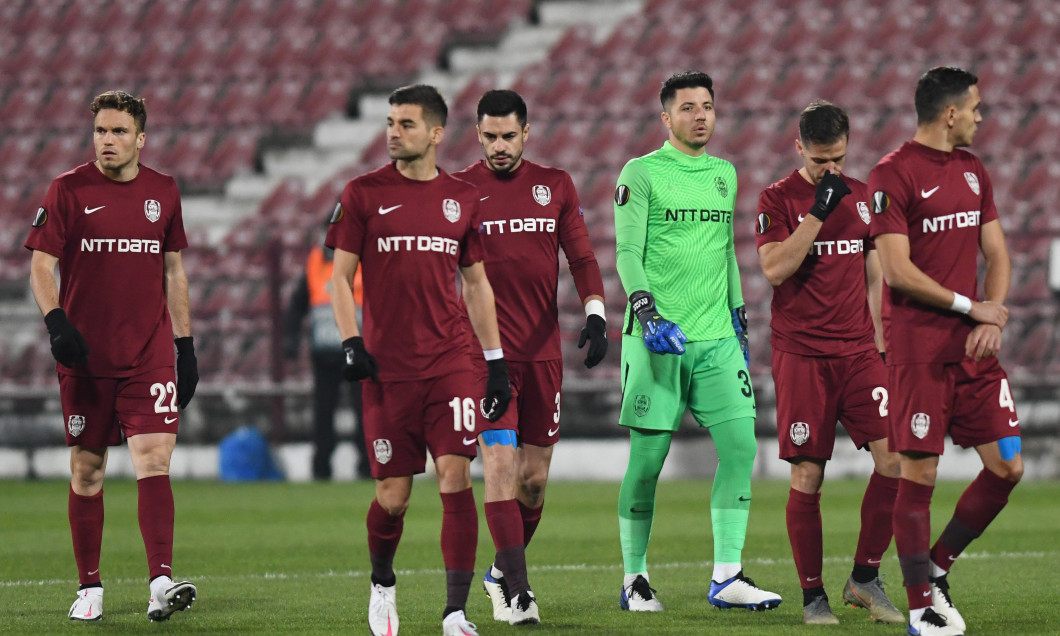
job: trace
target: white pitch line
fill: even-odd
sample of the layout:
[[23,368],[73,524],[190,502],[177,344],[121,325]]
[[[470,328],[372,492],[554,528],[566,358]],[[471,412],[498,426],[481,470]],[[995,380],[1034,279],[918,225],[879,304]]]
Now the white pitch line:
[[[261,574],[222,576],[203,575],[187,577],[194,582],[258,579],[267,581],[345,578],[362,578],[370,576],[369,570],[354,570],[340,571],[330,570],[325,572],[304,572],[300,573],[266,572]],[[1028,551],[1024,552],[972,552],[961,554],[959,560],[1012,559],[1055,559],[1060,553],[1055,551]],[[562,564],[530,566],[527,571],[534,572],[559,571],[579,571],[588,572],[621,570],[621,563],[609,564]],[[28,580],[0,581],[0,588],[36,587],[57,585],[68,586],[73,584],[73,579],[53,579],[49,580]],[[652,564],[652,569],[705,568],[712,567],[713,561],[698,561],[676,562]],[[743,560],[745,564],[772,566],[792,564],[790,559],[755,558]],[[396,573],[405,576],[439,575],[444,573],[444,569],[432,568],[431,569],[397,570]],[[112,579],[107,581],[117,584],[134,584],[144,581],[139,577],[132,579]],[[852,562],[853,556],[823,558],[825,562]]]

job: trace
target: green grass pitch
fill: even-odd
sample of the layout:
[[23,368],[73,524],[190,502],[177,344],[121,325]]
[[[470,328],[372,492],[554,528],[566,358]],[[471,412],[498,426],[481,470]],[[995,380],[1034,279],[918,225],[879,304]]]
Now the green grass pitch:
[[[65,617],[77,586],[66,509],[66,482],[0,481],[0,633],[362,634],[367,632],[368,567],[364,518],[374,491],[371,483],[324,484],[175,482],[177,510],[175,574],[197,583],[200,596],[192,608],[154,626],[146,619],[146,562],[136,519],[136,484],[116,480],[105,485],[106,523],[101,567],[106,588],[104,620],[88,625],[73,624]],[[667,611],[659,614],[634,614],[617,609],[622,574],[616,517],[617,483],[556,482],[549,485],[543,520],[527,554],[531,583],[541,603],[542,625],[515,627],[494,622],[478,580],[492,556],[492,544],[481,514],[476,578],[467,611],[483,635],[525,633],[585,634],[859,634],[902,634],[905,627],[871,623],[866,612],[843,607],[840,597],[856,544],[863,481],[838,480],[825,483],[822,503],[825,532],[825,585],[841,625],[814,628],[801,624],[801,596],[783,521],[788,484],[777,481],[756,481],[744,559],[745,573],[786,599],[777,610],[760,613],[712,610],[705,599],[712,565],[707,481],[664,481],[660,485],[648,567]],[[1006,510],[958,562],[951,575],[952,593],[973,634],[1060,634],[1060,523],[1060,483],[1026,482],[1016,489]],[[440,505],[433,479],[417,479],[396,564],[401,634],[439,634],[446,589],[439,545]],[[940,533],[965,483],[943,481],[934,492],[932,530]],[[901,610],[907,607],[892,543],[881,567],[890,597]],[[475,483],[476,498],[481,510],[481,483]]]

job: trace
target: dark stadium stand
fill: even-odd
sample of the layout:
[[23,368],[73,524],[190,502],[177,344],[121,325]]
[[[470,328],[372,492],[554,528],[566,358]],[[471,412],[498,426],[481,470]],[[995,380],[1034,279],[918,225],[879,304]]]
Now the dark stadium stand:
[[[623,295],[615,270],[611,199],[615,178],[626,160],[657,148],[666,137],[658,118],[657,85],[668,73],[697,66],[715,76],[719,124],[709,150],[734,162],[739,174],[736,243],[751,324],[752,363],[760,374],[769,368],[769,287],[759,271],[752,232],[758,193],[799,166],[794,147],[798,111],[814,97],[829,98],[852,112],[852,134],[847,172],[863,180],[874,163],[913,134],[912,90],[919,73],[935,64],[960,64],[980,73],[986,114],[972,150],[985,158],[1013,256],[1013,326],[1005,332],[1012,375],[1030,377],[1059,372],[1056,300],[1044,282],[1047,244],[1060,233],[1055,204],[1060,198],[1060,59],[1060,6],[1051,0],[1008,1],[904,0],[887,3],[859,0],[829,5],[791,0],[743,1],[647,0],[644,9],[597,42],[590,25],[570,26],[542,60],[521,70],[513,83],[530,104],[529,159],[567,169],[575,179],[607,286],[612,342],[618,343]],[[208,0],[138,1],[20,0],[0,6],[0,76],[0,283],[25,284],[27,256],[21,246],[30,219],[51,177],[92,157],[85,123],[90,96],[115,85],[146,95],[149,101],[147,163],[177,176],[186,192],[220,192],[226,180],[259,164],[262,138],[278,133],[307,136],[317,121],[356,110],[350,96],[372,88],[384,92],[437,65],[447,45],[496,39],[507,27],[531,21],[532,0],[491,3],[487,12],[475,0]],[[266,254],[273,239],[282,247],[283,295],[347,180],[386,161],[381,132],[355,164],[343,167],[310,192],[298,179],[279,182],[251,218],[244,219],[216,246],[199,241],[186,253],[201,360],[214,381],[265,381],[268,377]],[[458,170],[481,156],[474,134],[473,107],[481,92],[495,85],[493,73],[472,76],[466,88],[451,98],[451,118],[439,163],[448,170]],[[37,384],[49,355],[39,342],[19,348],[0,337],[3,381]],[[568,366],[579,368],[583,353],[574,349],[579,311],[576,293],[565,274],[561,280]],[[613,355],[591,377],[615,377],[618,355]]]

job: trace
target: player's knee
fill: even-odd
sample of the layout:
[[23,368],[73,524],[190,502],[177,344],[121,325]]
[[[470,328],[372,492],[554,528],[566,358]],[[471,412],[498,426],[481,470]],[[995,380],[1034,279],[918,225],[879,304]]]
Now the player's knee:
[[521,485],[522,492],[525,498],[533,502],[535,502],[543,498],[546,482],[547,475],[543,473],[531,473],[529,474],[524,474]]

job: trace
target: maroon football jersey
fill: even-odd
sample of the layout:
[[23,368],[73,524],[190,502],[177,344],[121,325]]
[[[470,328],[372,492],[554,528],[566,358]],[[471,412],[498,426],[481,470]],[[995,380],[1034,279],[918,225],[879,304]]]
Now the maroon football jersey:
[[[883,158],[870,173],[869,190],[872,194],[873,217],[870,230],[873,237],[890,233],[908,235],[911,262],[942,286],[977,300],[977,263],[981,225],[998,219],[989,178],[980,160],[974,155],[961,149],[945,153],[910,141]],[[950,310],[930,307],[885,286],[883,298],[888,360],[900,363],[953,363],[963,359],[966,338],[976,323],[968,317]]]
[[[866,185],[843,174],[843,180],[851,190],[828,217],[817,236],[809,254],[796,272],[779,286],[774,287],[771,308],[771,344],[775,349],[807,356],[847,356],[874,348],[874,330],[866,297],[865,250],[875,248],[869,236],[870,217]],[[796,171],[784,179],[769,186],[759,197],[756,242],[758,247],[787,239],[797,228],[814,204],[816,188]]]
[[103,175],[92,162],[57,177],[50,185],[24,246],[58,257],[60,273],[59,300],[71,323],[83,334],[89,349],[87,366],[57,367],[67,374],[100,377],[125,377],[158,368],[171,367],[175,364],[172,326],[164,289],[164,252],[177,252],[187,247],[177,184],[173,178],[142,165],[136,177],[128,182],[117,182]]
[[[481,217],[479,229],[486,247],[486,270],[494,291],[499,326],[505,357],[523,362],[562,359],[557,303],[558,268],[558,249],[562,247],[581,300],[591,295],[603,295],[603,283],[598,264],[593,253],[577,193],[570,177],[565,171],[532,163],[524,159],[513,173],[494,173],[483,160],[454,175],[477,186],[479,190]],[[476,356],[480,350],[476,339],[472,344]]]
[[484,251],[478,229],[479,194],[474,187],[439,170],[438,177],[428,181],[409,180],[398,171],[393,163],[349,181],[334,212],[325,245],[359,255],[362,266],[364,296],[362,329],[366,348],[377,359],[381,381],[417,380],[444,375],[460,369],[470,369],[469,326],[456,286],[458,269],[483,261]]

